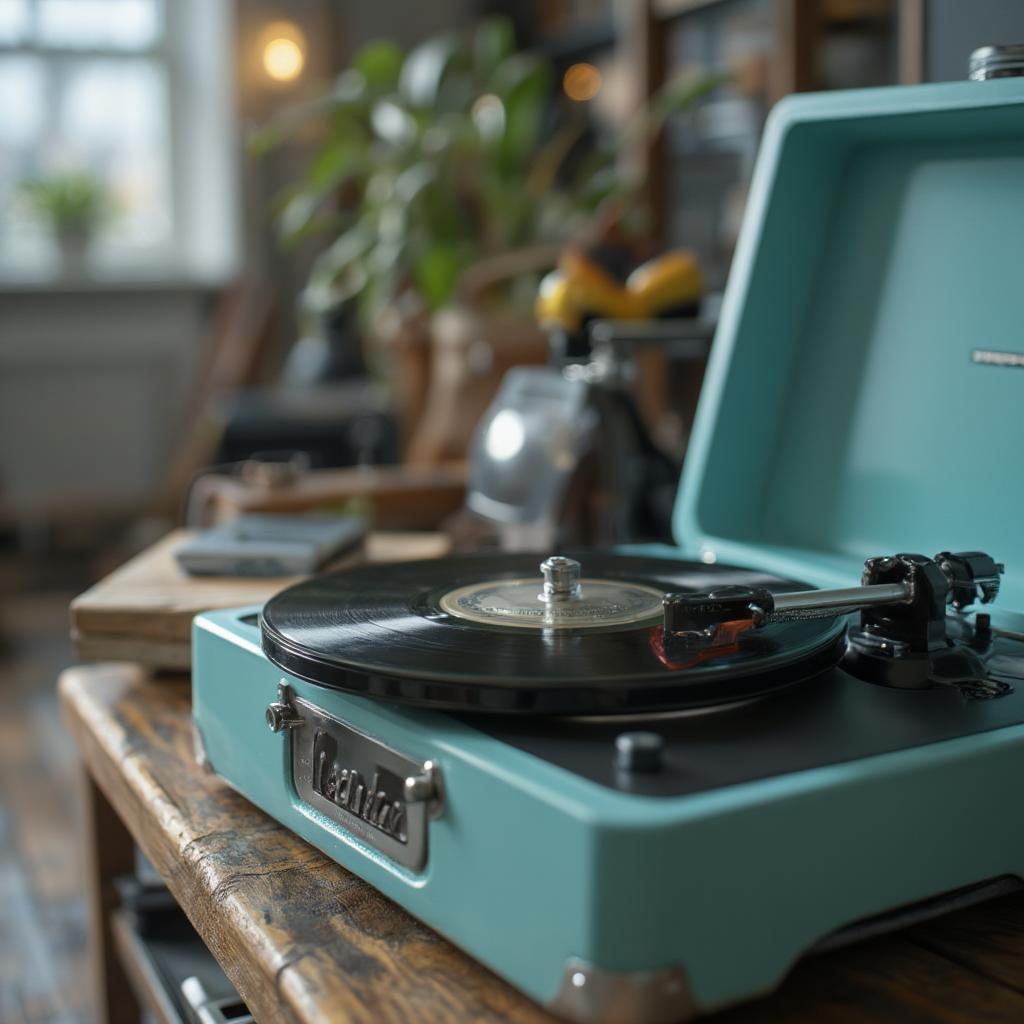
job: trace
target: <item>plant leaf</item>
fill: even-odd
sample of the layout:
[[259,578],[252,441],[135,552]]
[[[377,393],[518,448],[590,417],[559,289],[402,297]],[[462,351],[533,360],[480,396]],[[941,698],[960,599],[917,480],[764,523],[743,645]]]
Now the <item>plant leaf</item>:
[[662,86],[652,98],[647,123],[648,131],[655,135],[663,125],[665,120],[671,115],[688,109],[701,99],[729,80],[732,76],[725,72],[703,73],[684,72],[672,78]]
[[416,119],[403,106],[391,99],[386,99],[375,104],[371,116],[371,121],[375,134],[385,142],[393,146],[400,147],[409,145],[415,138],[418,130]]
[[508,176],[520,173],[528,163],[538,143],[551,88],[551,71],[547,63],[530,55],[518,54],[503,62],[496,75],[497,93],[503,102],[505,110],[505,130],[498,149],[498,161],[501,172]]
[[278,218],[278,225],[282,238],[286,244],[293,245],[303,237],[319,209],[320,203],[320,197],[306,191],[301,191],[292,196],[285,204]]
[[390,91],[397,88],[405,59],[402,50],[390,40],[382,39],[372,41],[363,46],[353,59],[352,66],[362,74],[367,85],[372,89],[382,91]]
[[437,106],[443,78],[450,64],[459,53],[459,40],[455,34],[446,34],[428,40],[415,47],[406,58],[400,74],[399,90],[403,97],[414,106],[429,109]]
[[429,245],[413,266],[413,277],[420,292],[430,308],[437,309],[449,301],[453,294],[461,266],[461,262],[453,246],[435,242]]
[[515,33],[511,20],[503,15],[491,15],[480,21],[473,35],[473,61],[477,72],[486,75],[515,51]]

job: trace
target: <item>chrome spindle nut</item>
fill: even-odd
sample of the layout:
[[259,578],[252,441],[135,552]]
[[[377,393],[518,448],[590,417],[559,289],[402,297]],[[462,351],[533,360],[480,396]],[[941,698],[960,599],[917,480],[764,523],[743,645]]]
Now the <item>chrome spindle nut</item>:
[[580,595],[581,564],[576,560],[563,556],[551,556],[541,563],[540,568],[544,578],[543,590],[540,596],[544,601],[561,601],[575,598]]

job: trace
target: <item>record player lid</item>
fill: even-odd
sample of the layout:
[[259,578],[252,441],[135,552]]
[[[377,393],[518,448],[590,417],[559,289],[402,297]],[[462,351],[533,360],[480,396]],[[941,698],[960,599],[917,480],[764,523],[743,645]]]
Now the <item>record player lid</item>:
[[1024,236],[1024,77],[798,96],[784,100],[769,118],[686,460],[673,527],[686,556],[743,564],[830,587],[858,577],[863,560],[878,551],[937,551],[953,546],[988,550],[1007,566],[999,604],[1006,610],[1024,610],[1024,533],[1019,528],[1024,482],[1018,463],[1024,440],[1024,291],[1021,285],[1021,240]]

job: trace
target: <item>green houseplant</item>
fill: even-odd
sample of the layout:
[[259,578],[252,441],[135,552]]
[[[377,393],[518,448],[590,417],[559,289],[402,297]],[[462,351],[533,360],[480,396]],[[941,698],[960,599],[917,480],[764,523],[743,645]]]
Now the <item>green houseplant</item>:
[[65,272],[80,273],[85,269],[88,246],[96,230],[107,214],[109,205],[107,191],[102,181],[93,175],[80,172],[64,172],[45,177],[28,179],[20,183],[19,192],[29,207],[50,226],[59,244]]
[[[516,50],[511,25],[501,17],[484,19],[474,31],[435,37],[406,54],[389,41],[366,45],[323,97],[277,118],[252,140],[257,153],[307,128],[311,119],[319,123],[319,140],[305,176],[288,189],[280,206],[279,225],[286,244],[318,232],[331,240],[314,265],[304,297],[308,308],[321,311],[352,297],[369,318],[409,287],[433,310],[452,300],[461,275],[478,260],[540,243],[564,241],[583,226],[605,201],[627,198],[637,184],[618,168],[617,158],[628,138],[611,139],[582,156],[576,151],[587,124],[579,105],[566,102],[552,119],[554,79],[549,63],[540,55]],[[722,81],[719,75],[672,81],[631,123],[632,134],[653,134],[671,112],[685,108]]]
[[554,71],[542,55],[517,50],[510,22],[491,16],[473,30],[434,37],[406,54],[389,41],[377,41],[364,46],[323,97],[279,115],[252,139],[256,154],[299,134],[317,139],[306,173],[281,196],[277,222],[286,245],[319,233],[328,242],[314,263],[302,298],[305,311],[321,315],[350,300],[356,304],[365,329],[375,338],[408,336],[407,325],[468,302],[478,308],[485,293],[489,317],[519,317],[499,330],[476,324],[472,331],[522,337],[525,350],[544,350],[529,317],[540,271],[553,264],[557,247],[580,232],[610,202],[626,208],[639,184],[623,171],[622,149],[656,133],[670,113],[687,107],[722,81],[719,75],[673,81],[630,121],[629,135],[595,142],[587,137],[587,120],[581,105],[556,101]]

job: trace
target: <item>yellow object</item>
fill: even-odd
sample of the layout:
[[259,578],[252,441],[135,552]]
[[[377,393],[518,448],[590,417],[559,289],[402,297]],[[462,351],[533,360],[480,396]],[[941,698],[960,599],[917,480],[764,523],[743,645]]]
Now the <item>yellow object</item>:
[[653,318],[665,311],[696,303],[702,295],[703,281],[695,256],[689,251],[671,251],[643,264],[631,273],[624,284],[616,280],[579,249],[569,248],[563,252],[558,269],[547,275],[541,283],[535,308],[538,323],[545,329],[559,328],[573,334],[580,330],[586,317],[628,320]]
[[627,279],[625,288],[642,303],[645,312],[640,315],[655,316],[661,311],[697,302],[703,293],[703,280],[697,261],[691,252],[678,250],[669,252],[636,268]]

